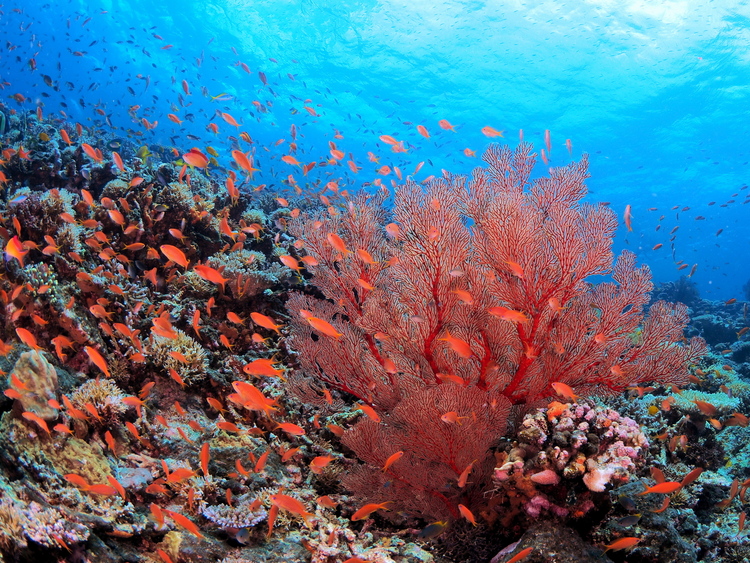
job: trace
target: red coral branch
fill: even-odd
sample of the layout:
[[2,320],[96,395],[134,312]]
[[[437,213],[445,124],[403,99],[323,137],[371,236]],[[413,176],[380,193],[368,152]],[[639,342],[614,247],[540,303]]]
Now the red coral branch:
[[[385,191],[369,198],[361,196],[339,215],[322,214],[300,220],[291,229],[319,264],[311,268],[314,284],[326,300],[297,293],[287,303],[293,317],[292,347],[298,352],[303,373],[371,404],[380,412],[384,423],[358,422],[343,440],[365,463],[347,481],[353,489],[376,502],[391,499],[415,514],[431,519],[454,516],[456,504],[481,492],[485,483],[483,466],[491,466],[490,444],[503,433],[513,404],[528,407],[553,395],[551,382],[564,382],[583,394],[612,394],[644,381],[686,383],[687,365],[704,353],[704,344],[697,339],[682,345],[682,332],[688,320],[684,306],[657,302],[643,318],[651,285],[649,268],[636,266],[634,254],[625,251],[613,266],[611,246],[618,220],[609,208],[583,203],[588,160],[551,170],[549,178],[529,179],[534,163],[530,145],[521,144],[515,151],[493,144],[483,157],[488,167],[475,169],[470,179],[446,173],[423,187],[409,180],[396,191],[392,213],[399,235],[386,233]],[[332,324],[342,335],[337,339],[318,333],[300,313],[302,309]],[[455,485],[459,473],[477,459],[477,476],[465,490]],[[400,449],[406,454],[385,476],[379,472],[387,457]],[[590,276],[610,274],[613,281],[591,285]],[[441,417],[451,411],[467,424],[446,423]],[[334,233],[344,242],[345,251],[330,242]]]

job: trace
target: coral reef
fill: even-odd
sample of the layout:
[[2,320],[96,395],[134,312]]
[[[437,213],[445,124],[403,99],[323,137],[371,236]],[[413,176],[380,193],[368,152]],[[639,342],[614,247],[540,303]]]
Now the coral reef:
[[[498,558],[498,562],[533,544],[537,561],[557,544],[599,554],[598,545],[626,535],[622,519],[633,516],[617,496],[636,499],[643,539],[633,554],[719,553],[704,537],[718,537],[727,554],[743,554],[744,540],[726,533],[748,488],[743,464],[729,464],[729,452],[746,453],[745,409],[750,387],[740,379],[748,358],[742,306],[701,301],[686,280],[663,290],[708,319],[688,328],[724,345],[697,367],[702,342],[682,340],[687,309],[657,301],[646,309],[651,277],[627,252],[614,264],[613,281],[593,286],[585,278],[612,268],[611,242],[616,220],[607,207],[584,204],[586,162],[575,163],[530,183],[533,149],[492,147],[470,181],[448,174],[419,185],[410,180],[396,189],[393,210],[387,189],[352,197],[331,179],[324,193],[286,178],[283,197],[214,161],[203,168],[159,145],[108,136],[101,124],[73,126],[24,108],[10,113],[0,103],[4,123],[0,231],[6,255],[0,267],[0,369],[8,373],[0,424],[0,556],[10,561],[147,561],[456,563],[485,561],[532,526],[540,532]],[[671,505],[659,517],[657,494],[641,495],[647,465],[661,467],[668,481],[680,480],[701,462],[704,474],[671,495]],[[570,385],[572,393],[600,398],[548,403],[556,383]],[[658,548],[658,525],[669,532],[674,549]]]

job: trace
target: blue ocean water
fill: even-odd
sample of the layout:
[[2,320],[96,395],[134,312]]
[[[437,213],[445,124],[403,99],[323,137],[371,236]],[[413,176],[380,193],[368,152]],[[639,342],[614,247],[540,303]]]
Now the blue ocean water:
[[[622,226],[615,246],[631,248],[652,268],[656,282],[675,280],[697,265],[693,279],[706,299],[740,298],[750,275],[748,223],[748,82],[749,8],[746,2],[720,1],[479,2],[315,1],[153,2],[11,2],[0,7],[2,102],[14,109],[42,107],[45,115],[54,114],[141,144],[173,146],[183,152],[193,146],[217,148],[220,163],[228,166],[234,128],[219,116],[220,111],[234,116],[253,139],[252,146],[241,141],[242,151],[254,151],[257,181],[271,190],[288,189],[281,181],[300,169],[281,161],[291,141],[291,125],[299,131],[297,156],[302,163],[328,158],[331,141],[362,169],[355,175],[346,166],[313,170],[309,180],[337,181],[351,191],[377,177],[377,167],[387,164],[412,174],[418,162],[426,162],[416,179],[445,170],[467,172],[480,161],[464,154],[465,148],[480,154],[491,140],[480,132],[485,125],[503,131],[505,141],[516,144],[520,132],[539,149],[544,148],[544,130],[551,131],[550,166],[563,165],[585,152],[591,156],[590,200],[609,202],[621,217],[626,205],[632,205],[633,232]],[[407,153],[394,153],[378,137],[387,134],[405,142]],[[455,132],[438,127],[443,118],[455,126]],[[421,136],[415,126],[426,126],[430,137]],[[29,99],[21,104],[10,97],[17,93]],[[218,135],[207,129],[209,122],[219,125]],[[368,151],[379,157],[379,165],[368,160]],[[178,125],[167,117],[171,112],[184,122]],[[159,126],[147,131],[141,119]]]

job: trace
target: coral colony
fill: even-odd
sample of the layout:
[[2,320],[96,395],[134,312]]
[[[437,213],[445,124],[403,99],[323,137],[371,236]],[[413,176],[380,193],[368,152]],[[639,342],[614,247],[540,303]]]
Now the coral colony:
[[[237,189],[233,172],[220,183],[200,171],[209,161],[197,148],[168,163],[137,147],[100,145],[84,130],[55,126],[30,111],[23,130],[17,113],[8,117],[18,134],[4,145],[2,226],[4,258],[0,280],[2,368],[6,376],[0,427],[0,552],[6,561],[273,561],[354,562],[544,561],[569,528],[616,559],[628,548],[631,561],[664,560],[710,548],[673,519],[678,514],[722,539],[723,553],[749,554],[743,535],[746,473],[727,467],[722,451],[745,443],[747,419],[741,412],[748,390],[721,356],[708,355],[703,339],[683,336],[689,321],[687,305],[660,300],[650,303],[651,276],[629,251],[614,259],[611,248],[618,219],[607,206],[584,203],[587,158],[531,179],[536,157],[530,144],[491,145],[470,177],[449,174],[354,195],[342,190],[321,199],[301,189],[290,199]],[[549,546],[533,530],[546,521],[560,531]],[[232,157],[249,176],[253,165],[242,152]]]

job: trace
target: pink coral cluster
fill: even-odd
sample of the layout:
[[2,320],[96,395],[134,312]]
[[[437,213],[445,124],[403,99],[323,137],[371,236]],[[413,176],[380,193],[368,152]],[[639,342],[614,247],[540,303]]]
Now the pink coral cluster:
[[611,409],[586,403],[565,404],[554,402],[527,415],[519,427],[515,442],[504,452],[499,453],[494,475],[497,493],[512,492],[509,497],[522,493],[526,501],[521,508],[534,519],[544,512],[551,512],[559,516],[580,516],[595,506],[590,494],[578,495],[578,501],[574,507],[565,507],[551,498],[566,499],[564,492],[582,482],[590,492],[603,492],[608,484],[615,482],[625,482],[643,460],[643,454],[649,442],[635,421]]

